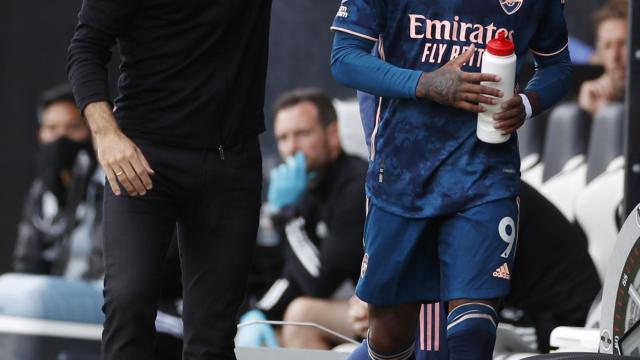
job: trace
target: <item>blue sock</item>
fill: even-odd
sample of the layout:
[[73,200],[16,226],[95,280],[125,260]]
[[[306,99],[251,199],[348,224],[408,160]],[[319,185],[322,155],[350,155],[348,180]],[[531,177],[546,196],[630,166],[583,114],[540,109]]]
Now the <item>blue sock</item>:
[[412,345],[408,348],[401,351],[395,354],[382,354],[376,353],[373,349],[369,348],[367,340],[364,340],[349,356],[346,360],[415,360],[414,350],[414,346]]
[[370,360],[368,353],[368,345],[367,340],[364,340],[349,356],[346,360]]
[[491,306],[480,303],[468,303],[457,307],[451,311],[447,318],[447,341],[449,349],[449,360],[492,360],[498,321],[496,312]]

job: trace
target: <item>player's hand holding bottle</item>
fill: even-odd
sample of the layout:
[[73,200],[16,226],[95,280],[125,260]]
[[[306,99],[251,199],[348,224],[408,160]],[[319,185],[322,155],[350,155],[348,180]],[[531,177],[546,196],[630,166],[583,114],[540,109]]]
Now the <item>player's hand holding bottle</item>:
[[462,66],[469,61],[475,52],[475,45],[472,45],[470,48],[457,58],[453,59],[437,70],[429,73],[423,73],[416,89],[416,97],[431,100],[441,104],[458,108],[477,113],[483,112],[487,109],[481,104],[488,104],[493,105],[497,103],[496,98],[502,98],[504,94],[500,90],[487,86],[480,85],[480,82],[500,82],[500,77],[493,74],[478,73],[466,72],[462,70]]

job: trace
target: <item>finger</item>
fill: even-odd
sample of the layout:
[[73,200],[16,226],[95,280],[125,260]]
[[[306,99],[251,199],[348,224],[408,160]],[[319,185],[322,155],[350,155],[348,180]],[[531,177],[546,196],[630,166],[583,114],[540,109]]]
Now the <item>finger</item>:
[[512,119],[510,120],[498,122],[493,126],[503,134],[509,134],[514,132],[522,126],[524,122],[524,119]]
[[458,101],[453,104],[453,106],[468,111],[472,112],[477,113],[485,112],[487,110],[481,105],[475,104],[465,101]]
[[482,103],[491,105],[495,105],[497,102],[496,98],[489,97],[482,95],[471,93],[464,92],[464,93],[459,94],[459,99],[474,103]]
[[462,72],[460,79],[466,82],[478,83],[486,81],[489,82],[500,82],[501,80],[500,76],[494,74],[482,73]]
[[150,190],[152,187],[152,182],[147,169],[143,164],[139,156],[135,156],[130,162],[130,163],[134,170],[137,176],[140,180],[146,190]]
[[117,177],[120,183],[131,196],[137,196],[138,192],[132,181],[133,176],[137,177],[134,172],[132,167],[128,163],[123,163],[117,164],[122,168],[123,172]]
[[502,110],[509,110],[515,108],[521,108],[524,110],[523,100],[522,99],[519,95],[515,95],[515,96],[503,102],[501,106]]
[[[116,171],[115,172],[112,168],[103,166],[103,169],[105,169],[105,174],[112,191],[116,196],[120,196],[121,192],[118,182],[115,175]],[[122,170],[118,170],[118,172],[120,171]]]
[[140,195],[146,195],[146,188],[143,182],[139,176],[135,168],[132,164],[132,160],[130,160],[129,163],[124,164],[123,168],[127,177],[134,188],[136,193]]
[[453,64],[454,64],[459,68],[460,68],[471,59],[472,56],[475,52],[475,46],[473,43],[470,48],[469,48],[465,51],[459,56],[453,60]]
[[525,115],[524,109],[519,107],[520,108],[514,108],[494,114],[493,119],[497,121],[501,121],[515,119],[519,119]]
[[518,123],[511,126],[501,129],[500,131],[502,135],[507,135],[515,133],[522,125],[522,123]]
[[475,84],[467,83],[460,86],[460,90],[464,92],[478,93],[479,94],[487,95],[499,98],[502,98],[504,94],[501,90],[488,86],[481,85]]
[[144,167],[150,175],[154,175],[155,173],[155,171],[153,170],[140,149],[136,147],[136,153],[138,156],[138,158]]

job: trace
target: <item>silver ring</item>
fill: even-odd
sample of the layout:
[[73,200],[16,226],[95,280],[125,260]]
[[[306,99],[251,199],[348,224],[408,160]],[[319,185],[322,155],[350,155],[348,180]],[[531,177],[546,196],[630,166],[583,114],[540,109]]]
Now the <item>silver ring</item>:
[[121,170],[121,171],[115,173],[116,176],[120,176],[120,175],[124,174],[124,171]]

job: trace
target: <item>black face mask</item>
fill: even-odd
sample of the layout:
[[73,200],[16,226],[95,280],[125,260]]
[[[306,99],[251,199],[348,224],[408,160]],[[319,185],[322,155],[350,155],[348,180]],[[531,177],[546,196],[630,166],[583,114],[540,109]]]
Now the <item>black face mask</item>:
[[86,150],[92,155],[93,153],[91,141],[84,141],[80,142],[72,140],[66,137],[62,137],[54,141],[41,145],[37,159],[37,176],[42,179],[45,185],[56,197],[60,203],[64,203],[67,190],[61,178],[60,174],[63,170],[72,171],[77,155],[80,150]]

